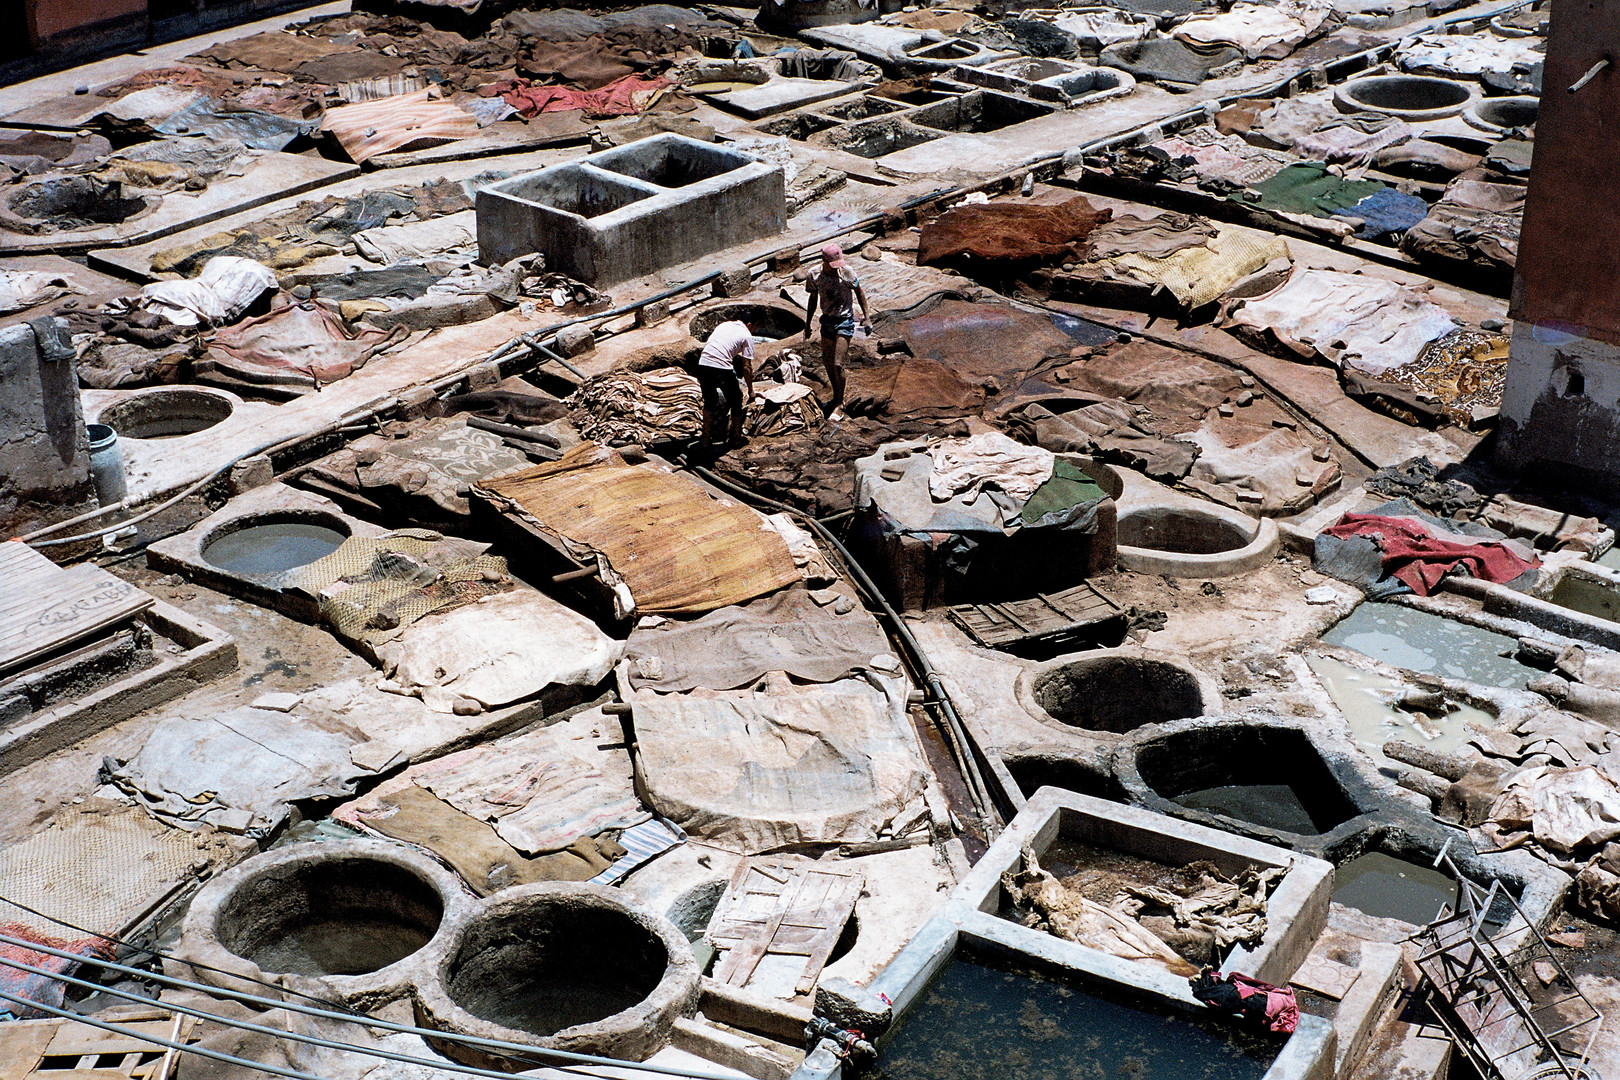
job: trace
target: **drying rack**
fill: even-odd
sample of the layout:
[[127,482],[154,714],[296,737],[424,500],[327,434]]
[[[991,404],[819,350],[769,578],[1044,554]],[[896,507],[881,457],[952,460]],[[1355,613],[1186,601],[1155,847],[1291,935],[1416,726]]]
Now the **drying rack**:
[[[1486,1080],[1525,1080],[1560,1077],[1566,1080],[1599,1080],[1586,1063],[1604,1018],[1574,982],[1535,923],[1526,916],[1515,897],[1494,878],[1486,889],[1465,878],[1451,858],[1449,839],[1433,865],[1443,865],[1459,883],[1457,910],[1443,909],[1440,917],[1411,936],[1421,950],[1416,965],[1439,1023]],[[1537,1001],[1530,979],[1555,990],[1548,1000]],[[1538,965],[1548,965],[1556,975],[1548,981],[1536,974]],[[1492,920],[1492,914],[1510,908],[1504,920]],[[1579,1041],[1578,1052],[1569,1047]]]

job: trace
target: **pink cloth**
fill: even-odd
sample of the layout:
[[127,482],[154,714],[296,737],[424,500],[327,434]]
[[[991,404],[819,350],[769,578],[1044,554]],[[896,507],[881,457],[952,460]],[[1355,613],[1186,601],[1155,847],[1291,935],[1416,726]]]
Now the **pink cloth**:
[[594,90],[580,90],[563,86],[533,85],[521,77],[479,86],[479,95],[487,97],[499,95],[525,119],[530,119],[542,113],[581,110],[590,118],[600,118],[637,114],[645,108],[653,93],[673,84],[665,78],[627,75]]
[[1420,596],[1427,596],[1447,573],[1460,566],[1465,566],[1473,577],[1492,582],[1505,583],[1540,565],[1538,560],[1525,561],[1498,541],[1484,540],[1469,544],[1437,538],[1419,521],[1409,518],[1348,513],[1324,533],[1339,539],[1362,537],[1372,540],[1382,552],[1385,573],[1400,580]]

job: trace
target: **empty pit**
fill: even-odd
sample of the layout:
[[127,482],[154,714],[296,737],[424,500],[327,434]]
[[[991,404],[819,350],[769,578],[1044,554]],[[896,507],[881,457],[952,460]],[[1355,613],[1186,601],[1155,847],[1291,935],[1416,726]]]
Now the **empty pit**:
[[1464,111],[1464,119],[1472,126],[1494,133],[1498,133],[1513,129],[1530,127],[1536,124],[1539,111],[1539,99],[1529,96],[1514,96],[1498,98],[1480,98]]
[[1119,564],[1128,570],[1178,577],[1216,577],[1244,572],[1269,562],[1279,546],[1280,536],[1276,524],[1268,519],[1254,520],[1236,512],[1174,504],[1130,507],[1119,514],[1117,527]]
[[857,99],[826,107],[819,110],[822,115],[835,118],[841,121],[850,122],[887,114],[897,111],[902,107],[897,104],[868,96],[864,96]]
[[[426,857],[399,846],[365,839],[294,845],[258,855],[214,879],[197,895],[182,925],[177,958],[194,964],[197,977],[220,987],[238,987],[232,976],[294,975],[318,979],[344,1002],[369,1006],[395,1000],[408,992],[423,952],[459,918],[467,901],[465,891],[450,873]],[[240,987],[262,993],[257,984]]]
[[572,164],[542,171],[502,187],[502,192],[508,196],[586,218],[600,217],[650,197],[655,193],[638,186],[628,184],[596,170]]
[[1149,550],[1186,554],[1218,554],[1238,550],[1247,545],[1252,537],[1237,523],[1191,508],[1134,510],[1121,515],[1118,522],[1119,543]]
[[[661,1048],[675,1019],[696,1010],[699,971],[688,938],[674,925],[604,887],[581,884],[542,884],[508,889],[486,902],[452,934],[434,975],[418,987],[418,1002],[428,1026],[477,1036],[642,1060]],[[461,1060],[477,1063],[477,1051],[448,1043],[440,1048]]]
[[1005,95],[976,91],[953,100],[920,109],[911,117],[915,123],[926,128],[955,132],[978,133],[991,132],[1051,114],[1052,110],[1048,107]]
[[443,902],[434,884],[406,866],[373,858],[323,859],[314,854],[291,865],[246,878],[220,906],[215,925],[219,940],[226,949],[268,972],[315,976],[353,976],[371,974],[415,954],[433,938],[444,914]]
[[750,163],[753,159],[736,152],[693,140],[648,140],[631,144],[593,156],[593,164],[603,169],[666,188],[679,188],[716,177]]
[[964,41],[950,40],[936,43],[926,43],[906,49],[907,54],[915,58],[940,61],[957,60],[979,55],[982,50],[979,46]]
[[773,136],[784,137],[798,141],[804,141],[819,132],[839,126],[837,121],[824,116],[812,114],[797,114],[774,120],[759,126],[761,131]]
[[133,395],[102,408],[97,418],[98,422],[114,429],[123,439],[167,439],[192,435],[212,428],[232,415],[235,406],[230,398],[200,390],[174,388],[153,390]]
[[1032,798],[1042,787],[1052,787],[1114,802],[1124,802],[1126,797],[1125,789],[1112,774],[1063,758],[1032,757],[1006,761],[1005,766],[1020,791],[1027,799]]
[[1229,724],[1188,728],[1141,744],[1134,763],[1140,778],[1155,794],[1187,809],[1245,822],[1269,830],[1304,836],[1319,836],[1354,818],[1359,812],[1304,732],[1293,728]]
[[201,547],[201,558],[211,566],[234,574],[257,577],[282,574],[315,561],[335,551],[350,535],[348,526],[337,516],[305,511],[281,511],[246,516],[227,523],[205,540]]
[[1127,733],[1145,724],[1158,723],[1202,715],[1206,705],[1195,673],[1167,661],[1138,657],[1110,656],[1076,659],[1039,670],[1029,685],[1034,703],[1058,723],[1091,731]]
[[690,334],[700,341],[706,341],[715,328],[725,321],[740,320],[749,323],[757,340],[763,339],[772,341],[784,339],[803,332],[805,326],[803,317],[788,307],[769,304],[737,303],[721,305],[704,310],[693,317],[689,326]]
[[1464,83],[1443,78],[1409,75],[1380,75],[1358,79],[1339,87],[1335,94],[1337,104],[1342,111],[1364,111],[1380,113],[1411,120],[1437,119],[1460,114],[1479,92]]
[[895,118],[880,118],[830,130],[819,135],[816,141],[821,145],[866,158],[877,158],[940,138],[940,134],[922,129]]

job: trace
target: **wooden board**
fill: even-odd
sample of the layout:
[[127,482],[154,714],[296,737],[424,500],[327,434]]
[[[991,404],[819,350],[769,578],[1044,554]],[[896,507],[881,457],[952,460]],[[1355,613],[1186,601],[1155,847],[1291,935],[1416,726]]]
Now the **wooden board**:
[[799,995],[811,992],[854,909],[864,883],[864,875],[857,870],[823,866],[806,860],[767,859],[745,860],[735,872],[708,932],[710,943],[727,952],[715,969],[716,980],[734,986],[745,986],[766,954],[804,958],[794,989]]
[[0,543],[0,675],[30,661],[128,619],[150,607],[155,601],[148,594],[91,564],[81,563],[64,570],[24,543]]
[[150,1042],[150,1038],[189,1044],[197,1019],[170,1013],[166,1008],[133,1008],[105,1019],[129,1032],[123,1034],[61,1018],[17,1021],[0,1025],[0,1080],[173,1080],[179,1054]]
[[1074,645],[1101,637],[1115,624],[1123,631],[1124,612],[1119,604],[1087,582],[1061,592],[1037,595],[1033,598],[996,604],[962,604],[949,608],[949,617],[981,646],[1017,653],[1027,652],[1037,648]]

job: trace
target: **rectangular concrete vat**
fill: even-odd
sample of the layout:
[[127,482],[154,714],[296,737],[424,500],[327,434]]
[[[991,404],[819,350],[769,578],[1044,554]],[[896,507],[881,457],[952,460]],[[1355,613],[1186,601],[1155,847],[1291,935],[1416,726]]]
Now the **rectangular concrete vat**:
[[[1193,998],[1186,979],[1088,949],[1066,950],[1060,947],[1070,944],[1045,934],[1036,934],[975,908],[972,904],[955,895],[866,989],[871,998],[892,1002],[893,1032],[905,1023],[905,1013],[922,998],[931,983],[960,953],[999,956],[1098,996],[1155,1012],[1213,1017],[1213,1012]],[[1301,1013],[1296,1031],[1285,1040],[1262,1080],[1332,1080],[1337,1036],[1329,1020]],[[849,1074],[823,1041],[794,1075],[793,1080],[832,1080]],[[984,1075],[995,1076],[995,1062],[984,1061]]]
[[[1039,858],[1060,835],[1096,847],[1174,866],[1207,859],[1226,875],[1235,875],[1249,866],[1289,868],[1268,899],[1266,936],[1254,948],[1235,947],[1221,968],[1282,985],[1308,954],[1326,922],[1333,881],[1332,864],[1278,847],[1138,808],[1051,787],[1039,789],[951,895],[992,919],[1002,903],[1001,874],[1023,867],[1022,849],[1027,843]],[[998,918],[1012,938],[1055,955],[1088,954],[1106,966],[1135,968],[1174,980],[1161,969],[1129,961]]]
[[546,254],[547,267],[596,285],[610,285],[695,259],[711,252],[783,231],[786,216],[785,181],[780,167],[763,163],[746,154],[669,132],[510,179],[478,190],[476,204],[480,259],[486,263],[499,263],[536,251]]

